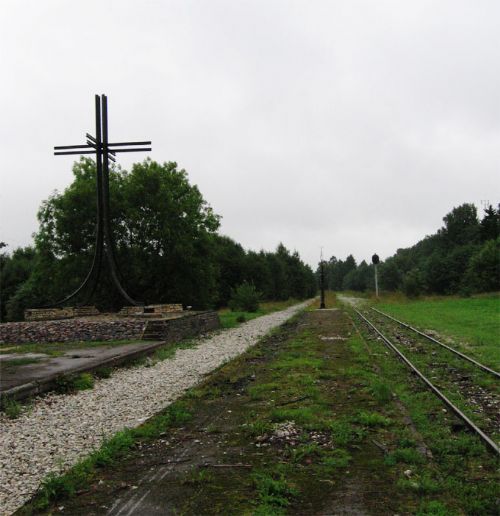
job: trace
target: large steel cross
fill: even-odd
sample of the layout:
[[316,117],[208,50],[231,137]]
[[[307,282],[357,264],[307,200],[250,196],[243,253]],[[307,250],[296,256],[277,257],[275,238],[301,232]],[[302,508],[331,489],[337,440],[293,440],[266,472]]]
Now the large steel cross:
[[116,153],[127,152],[151,151],[151,141],[109,143],[108,138],[107,95],[95,95],[96,132],[95,137],[86,133],[87,143],[83,145],[54,146],[54,155],[95,154],[97,173],[97,217],[94,255],[90,270],[80,286],[75,291],[54,305],[61,305],[76,297],[88,285],[92,286],[87,301],[93,295],[98,284],[103,264],[103,258],[106,258],[113,283],[122,296],[130,303],[134,305],[144,304],[135,300],[127,293],[121,282],[116,256],[110,222],[109,179],[109,161],[115,161]]

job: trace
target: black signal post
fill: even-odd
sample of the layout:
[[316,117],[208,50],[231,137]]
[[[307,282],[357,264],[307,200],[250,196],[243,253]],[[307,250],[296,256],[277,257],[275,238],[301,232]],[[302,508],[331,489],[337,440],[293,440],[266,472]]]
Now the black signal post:
[[81,293],[87,287],[91,287],[87,299],[91,298],[97,287],[104,265],[104,259],[108,267],[110,276],[114,285],[123,298],[133,305],[142,305],[143,303],[135,300],[128,294],[121,282],[116,256],[110,220],[109,175],[109,161],[115,162],[116,154],[124,152],[138,152],[151,151],[151,141],[138,141],[109,143],[108,135],[107,95],[95,95],[95,115],[96,121],[95,136],[86,133],[86,144],[61,146],[54,147],[54,155],[95,155],[97,173],[96,178],[97,194],[96,198],[97,210],[94,254],[91,267],[87,275],[78,288],[66,297],[53,305],[63,305]]
[[379,256],[375,253],[372,257],[372,263],[374,266],[375,287],[376,295],[377,299],[379,297],[378,280],[378,276],[377,267],[380,261]]
[[320,262],[320,309],[324,309],[326,308],[325,301],[325,291],[324,270],[324,262],[322,259]]

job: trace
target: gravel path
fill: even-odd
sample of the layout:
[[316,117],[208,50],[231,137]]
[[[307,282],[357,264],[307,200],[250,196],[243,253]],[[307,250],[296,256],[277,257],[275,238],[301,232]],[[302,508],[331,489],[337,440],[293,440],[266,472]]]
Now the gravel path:
[[346,303],[356,308],[357,308],[361,307],[367,303],[367,299],[366,298],[362,298],[343,295],[341,294],[337,294],[337,299],[342,302]]
[[184,391],[199,383],[205,375],[222,364],[244,352],[272,329],[282,324],[310,302],[305,302],[282,311],[257,318],[236,328],[222,331],[207,338],[198,338],[196,347],[177,351],[174,357],[158,363],[152,367],[143,367],[117,370],[110,378],[96,381],[94,389],[71,395],[52,394],[36,399],[32,409],[13,421],[8,419],[0,414],[0,515],[8,515],[24,504],[38,488],[42,479],[50,472],[61,472],[100,446],[103,440],[126,427],[135,427],[180,397]]

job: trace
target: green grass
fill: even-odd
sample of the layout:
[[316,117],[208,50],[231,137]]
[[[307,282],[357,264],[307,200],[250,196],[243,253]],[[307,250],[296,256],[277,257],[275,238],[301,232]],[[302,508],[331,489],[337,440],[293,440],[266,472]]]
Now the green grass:
[[10,419],[15,419],[21,415],[22,409],[22,405],[18,401],[8,398],[3,401],[2,408],[6,416]]
[[372,427],[382,426],[382,427],[391,425],[391,420],[376,412],[367,412],[363,411],[358,414],[356,419],[358,423],[359,423],[365,426]]
[[222,328],[233,328],[242,323],[273,312],[283,310],[302,301],[295,299],[291,299],[284,301],[280,301],[260,302],[259,309],[255,312],[232,311],[227,308],[220,309],[218,312]]
[[500,335],[500,295],[485,295],[471,298],[447,298],[441,297],[410,301],[396,298],[393,302],[381,302],[377,304],[377,308],[403,321],[411,324],[423,330],[432,329],[443,335],[453,339],[452,346],[468,354],[473,355],[498,371],[500,367],[499,341]]
[[406,448],[399,448],[388,454],[385,458],[386,464],[394,465],[398,463],[403,463],[411,465],[416,464],[423,464],[424,460],[421,454],[413,447]]
[[78,391],[80,391],[94,388],[95,379],[93,375],[89,373],[81,373],[77,375],[65,375],[60,377],[55,380],[55,391],[61,394],[66,394]]
[[283,508],[287,507],[290,503],[291,499],[297,495],[299,491],[292,487],[286,477],[286,467],[282,466],[272,471],[267,470],[253,474],[254,483],[258,498],[258,505],[254,514],[267,515],[280,514],[284,514]]

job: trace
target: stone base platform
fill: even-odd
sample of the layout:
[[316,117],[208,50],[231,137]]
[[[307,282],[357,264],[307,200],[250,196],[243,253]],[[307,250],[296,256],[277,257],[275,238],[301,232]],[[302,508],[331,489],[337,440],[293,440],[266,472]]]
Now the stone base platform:
[[102,314],[98,316],[80,317],[46,321],[9,322],[0,324],[0,344],[10,344],[56,342],[99,341],[120,340],[159,340],[176,341],[220,328],[220,321],[216,311],[185,311],[157,314],[155,318],[125,317],[114,314]]

